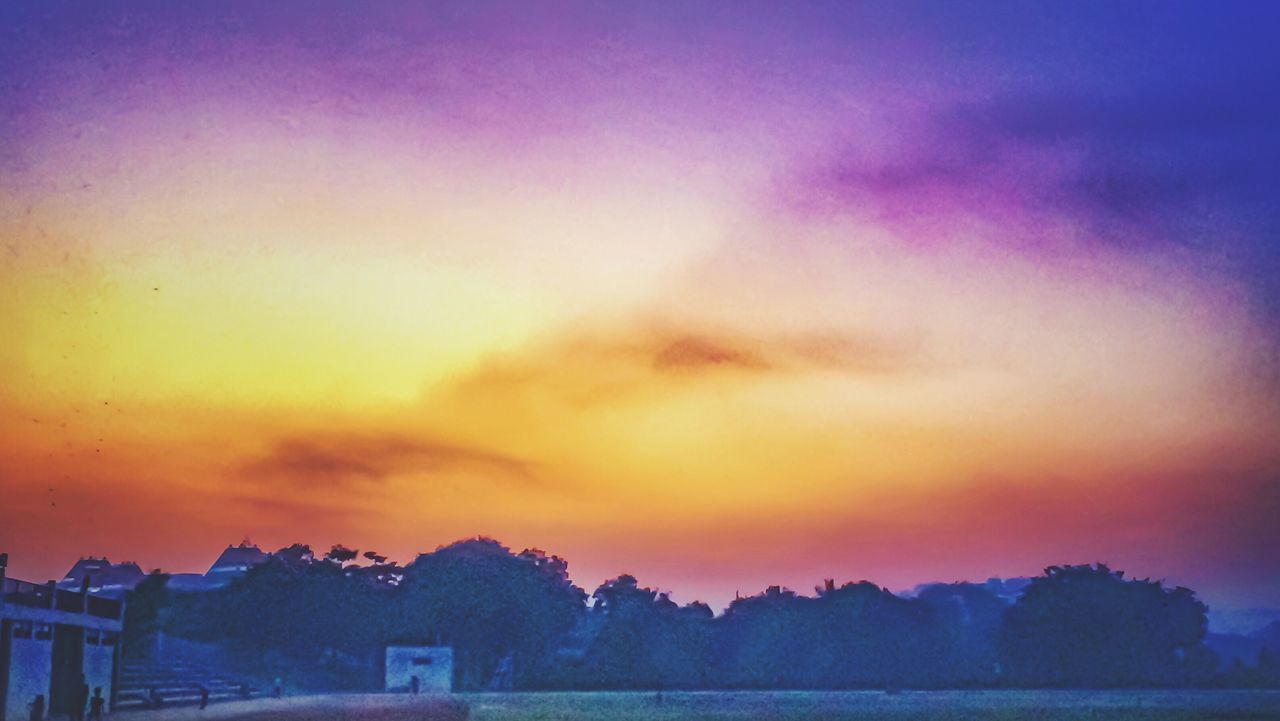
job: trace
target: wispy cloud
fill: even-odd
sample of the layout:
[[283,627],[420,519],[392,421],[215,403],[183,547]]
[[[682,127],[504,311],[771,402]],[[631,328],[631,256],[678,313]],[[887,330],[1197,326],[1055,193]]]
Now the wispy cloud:
[[558,398],[578,406],[621,402],[635,394],[677,395],[702,383],[721,382],[751,383],[755,380],[797,378],[821,372],[862,376],[921,372],[930,366],[917,344],[847,331],[824,332],[752,330],[673,323],[638,323],[620,320],[615,326],[566,329],[517,351],[493,354],[447,387],[461,400],[478,395],[489,397],[530,393]]
[[245,476],[256,480],[283,481],[302,486],[329,486],[381,481],[395,474],[427,474],[465,469],[482,471],[494,478],[524,483],[535,482],[532,466],[522,459],[496,451],[481,449],[433,438],[396,434],[321,433],[283,438],[274,443],[266,453],[245,461],[238,468]]
[[689,334],[673,338],[654,350],[652,367],[660,373],[694,372],[710,369],[735,369],[747,371],[768,371],[775,367],[764,359],[758,352],[735,343],[700,335]]
[[1217,259],[1235,260],[1236,269],[1247,271],[1261,261],[1274,270],[1280,259],[1261,239],[1280,219],[1271,200],[1280,189],[1280,141],[1273,130],[1280,122],[1280,97],[1268,83],[1217,78],[1199,85],[1189,83],[1174,90],[1157,86],[1130,92],[1050,92],[1026,90],[999,93],[982,100],[953,101],[916,113],[905,120],[890,150],[869,150],[854,139],[828,161],[800,171],[793,185],[783,184],[782,197],[802,208],[830,211],[852,210],[881,220],[916,227],[967,218],[991,222],[1002,229],[1000,242],[1020,245],[1049,243],[1055,222],[1086,230],[1070,237],[1126,247],[1177,246],[1188,248],[1211,247]]

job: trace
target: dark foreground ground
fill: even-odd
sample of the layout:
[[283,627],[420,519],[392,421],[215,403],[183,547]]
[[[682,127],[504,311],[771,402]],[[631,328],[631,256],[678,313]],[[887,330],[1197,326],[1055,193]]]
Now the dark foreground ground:
[[1210,720],[1218,721],[1280,719],[1280,691],[945,691],[941,692],[905,692],[894,695],[877,692],[772,692],[588,693],[463,694],[441,697],[393,695],[351,695],[302,697],[219,704],[202,712],[192,708],[112,714],[114,721],[331,721],[591,721],[748,721],[817,719],[832,720],[890,719],[895,721],[1017,719],[1056,721],[1083,719],[1107,721]]

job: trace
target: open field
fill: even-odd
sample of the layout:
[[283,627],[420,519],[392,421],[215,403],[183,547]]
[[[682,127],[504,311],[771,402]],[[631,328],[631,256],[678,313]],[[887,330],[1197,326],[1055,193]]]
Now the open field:
[[115,714],[117,721],[416,721],[614,721],[748,721],[817,719],[832,720],[890,719],[895,721],[981,719],[1064,721],[1080,719],[1117,721],[1196,720],[1232,721],[1280,719],[1280,691],[945,691],[937,692],[905,692],[894,695],[877,692],[668,692],[663,694],[636,692],[487,694],[461,694],[444,697],[412,697],[401,695],[359,695],[317,696],[220,704],[201,712],[191,708]]
[[899,719],[1125,719],[1280,719],[1280,692],[1166,692],[947,691],[941,692],[905,692],[891,696],[882,692],[703,692],[658,694],[652,693],[586,693],[490,695],[468,697],[471,720],[518,719],[522,721],[585,721],[589,719],[616,719],[630,721],[724,721],[780,719]]

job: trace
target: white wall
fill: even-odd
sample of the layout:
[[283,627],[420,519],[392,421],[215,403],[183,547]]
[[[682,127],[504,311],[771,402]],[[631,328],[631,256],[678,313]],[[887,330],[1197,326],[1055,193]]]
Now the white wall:
[[452,686],[453,662],[452,649],[448,647],[417,647],[391,646],[386,649],[386,690],[406,692],[410,690],[412,677],[418,676],[420,692],[425,693],[451,692]]
[[28,706],[36,695],[44,695],[46,714],[48,709],[52,671],[52,641],[32,638],[12,638],[10,647],[9,680],[6,703],[4,711],[4,721],[26,721],[29,717]]
[[87,630],[85,634],[86,640],[83,659],[83,668],[91,699],[94,687],[102,687],[102,697],[110,701],[113,658],[115,646],[92,643],[91,639],[101,638],[97,631]]

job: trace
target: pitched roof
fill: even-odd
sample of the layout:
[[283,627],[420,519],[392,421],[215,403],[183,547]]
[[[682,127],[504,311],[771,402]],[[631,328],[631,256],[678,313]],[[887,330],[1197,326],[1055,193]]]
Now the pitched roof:
[[241,573],[265,560],[268,556],[255,545],[243,543],[238,546],[228,546],[209,569],[206,575],[216,575],[232,573]]
[[145,578],[145,574],[136,563],[128,562],[113,564],[106,558],[89,557],[78,560],[57,585],[64,587],[79,587],[87,576],[90,580],[91,588],[102,588],[115,587],[131,589]]

